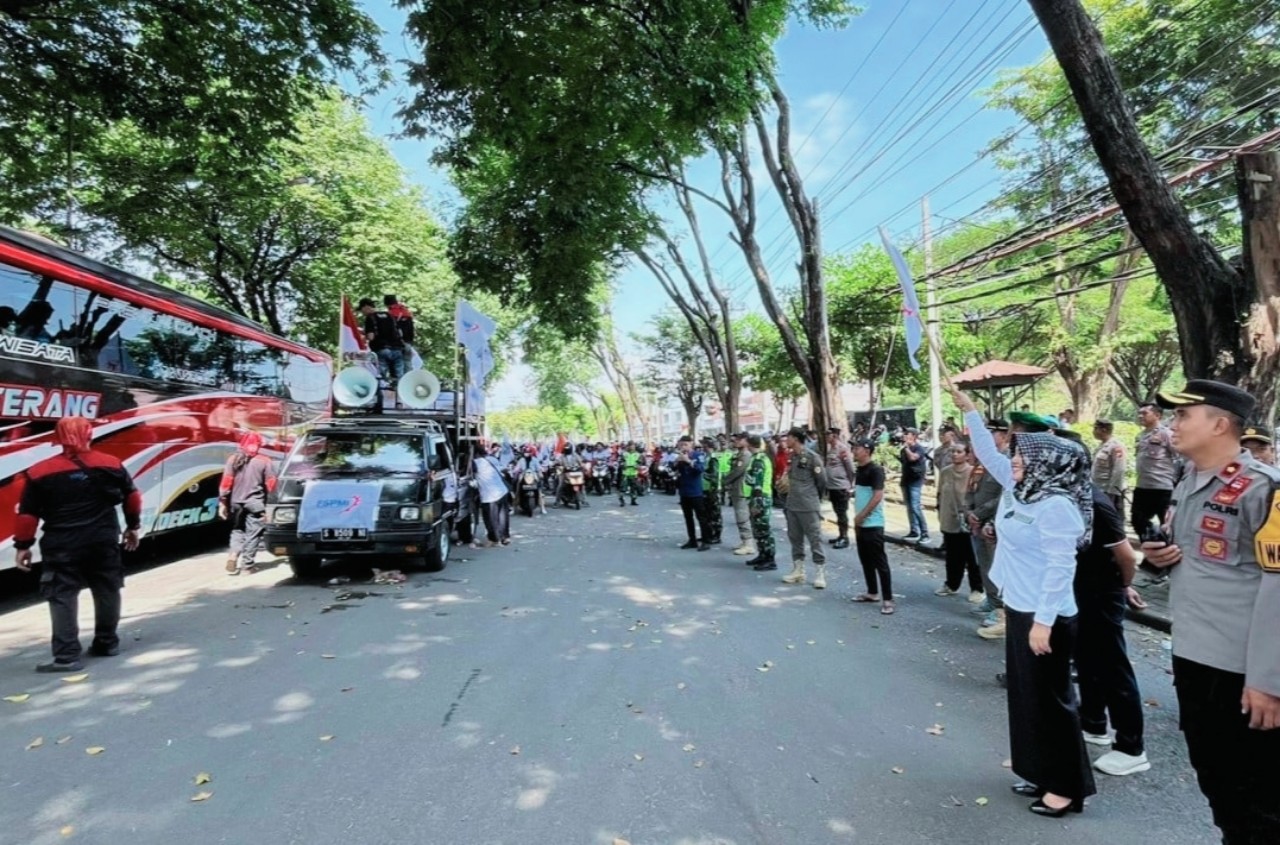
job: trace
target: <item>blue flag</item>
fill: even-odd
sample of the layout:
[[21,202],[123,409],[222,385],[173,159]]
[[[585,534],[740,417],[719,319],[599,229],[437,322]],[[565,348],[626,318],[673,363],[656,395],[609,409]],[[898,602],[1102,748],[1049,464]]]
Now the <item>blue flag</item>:
[[916,356],[923,339],[924,331],[919,302],[914,283],[908,267],[902,254],[892,242],[884,228],[880,226],[879,231],[885,249],[891,259],[897,273],[904,300],[902,311],[904,318],[904,331],[909,359],[913,369],[921,369]]

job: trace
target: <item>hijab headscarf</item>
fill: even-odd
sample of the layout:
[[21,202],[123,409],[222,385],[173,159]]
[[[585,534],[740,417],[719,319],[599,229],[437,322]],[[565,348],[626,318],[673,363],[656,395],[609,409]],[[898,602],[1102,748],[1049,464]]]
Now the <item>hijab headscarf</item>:
[[1091,540],[1093,515],[1092,485],[1089,456],[1082,445],[1047,433],[1019,432],[1013,438],[1013,452],[1022,457],[1024,466],[1023,478],[1016,485],[1013,491],[1014,498],[1022,504],[1031,504],[1055,495],[1065,496],[1074,503],[1083,520],[1084,532],[1077,542],[1078,549],[1088,545]]
[[89,420],[81,416],[72,416],[60,419],[55,428],[55,441],[62,446],[64,455],[73,456],[90,450],[92,437],[92,425]]
[[241,436],[238,443],[240,451],[249,456],[254,457],[259,453],[263,441],[261,435],[256,432],[249,431]]

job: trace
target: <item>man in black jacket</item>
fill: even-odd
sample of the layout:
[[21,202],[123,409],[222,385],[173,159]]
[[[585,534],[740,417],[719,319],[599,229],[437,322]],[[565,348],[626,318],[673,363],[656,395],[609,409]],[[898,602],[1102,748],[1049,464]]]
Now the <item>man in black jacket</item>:
[[[36,666],[38,672],[70,672],[82,669],[78,621],[78,596],[87,585],[93,595],[95,608],[95,636],[89,652],[95,656],[111,656],[118,653],[118,626],[121,610],[120,590],[124,584],[120,542],[130,552],[138,545],[142,499],[129,474],[115,457],[91,450],[92,424],[81,416],[60,419],[54,436],[63,453],[38,463],[21,476],[22,489],[14,537],[17,568],[29,572],[33,562],[32,549],[40,522],[45,524],[40,546],[44,566],[40,580],[41,596],[50,603],[53,661]],[[116,506],[123,505],[127,526],[121,538]]]

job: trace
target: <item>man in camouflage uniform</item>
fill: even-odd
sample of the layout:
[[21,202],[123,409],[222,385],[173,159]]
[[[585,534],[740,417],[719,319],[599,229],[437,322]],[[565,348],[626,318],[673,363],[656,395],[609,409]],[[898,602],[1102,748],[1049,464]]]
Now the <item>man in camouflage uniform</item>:
[[706,466],[704,470],[704,491],[703,504],[706,522],[707,542],[711,544],[720,544],[723,525],[723,520],[720,502],[722,479],[719,461],[715,451],[716,443],[712,437],[703,437],[701,442],[707,457]]
[[773,483],[773,464],[769,455],[765,452],[763,440],[759,435],[751,435],[747,440],[751,458],[745,473],[742,486],[742,495],[747,499],[753,536],[758,553],[756,557],[746,562],[757,571],[777,570],[775,559],[775,545],[771,524]]

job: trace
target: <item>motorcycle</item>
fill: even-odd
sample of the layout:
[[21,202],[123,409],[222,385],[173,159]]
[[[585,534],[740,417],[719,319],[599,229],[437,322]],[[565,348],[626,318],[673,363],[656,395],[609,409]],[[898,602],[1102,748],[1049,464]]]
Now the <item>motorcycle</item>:
[[532,517],[538,505],[540,494],[540,486],[537,474],[532,471],[525,471],[519,481],[519,508],[521,513],[528,517]]
[[580,469],[570,469],[566,470],[562,468],[560,474],[560,480],[558,496],[559,503],[566,507],[573,507],[580,510],[585,503],[585,493],[586,477],[584,471]]
[[611,468],[605,463],[599,461],[594,463],[591,469],[590,484],[590,488],[594,495],[602,496],[606,495],[610,492],[612,476]]
[[675,495],[678,485],[678,475],[674,468],[669,465],[661,464],[656,469],[654,482],[656,487],[664,493],[668,495]]
[[649,469],[647,465],[641,464],[638,468],[637,481],[637,485],[639,489],[639,495],[644,496],[650,492],[650,484]]

